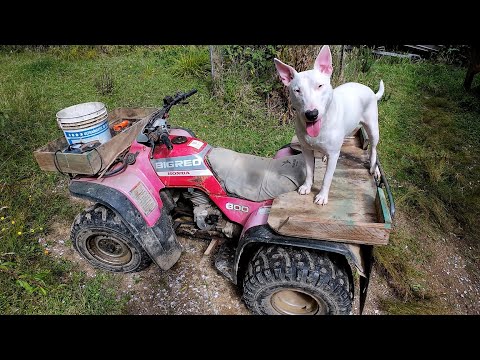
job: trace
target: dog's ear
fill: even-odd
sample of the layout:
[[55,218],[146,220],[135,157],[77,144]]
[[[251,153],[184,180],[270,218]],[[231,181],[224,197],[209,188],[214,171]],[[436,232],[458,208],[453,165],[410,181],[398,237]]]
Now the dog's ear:
[[329,76],[331,75],[333,71],[332,62],[332,57],[330,49],[328,45],[324,45],[321,49],[319,54],[315,60],[314,69],[319,71]]
[[295,69],[289,65],[285,64],[276,58],[274,58],[275,66],[277,70],[284,85],[287,86],[289,85],[291,81],[297,73]]

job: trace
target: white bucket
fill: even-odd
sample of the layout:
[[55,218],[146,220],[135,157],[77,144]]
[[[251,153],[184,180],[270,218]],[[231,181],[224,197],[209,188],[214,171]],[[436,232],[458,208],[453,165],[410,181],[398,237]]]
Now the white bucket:
[[71,106],[59,111],[56,115],[57,121],[65,136],[69,144],[80,143],[85,143],[96,140],[103,144],[104,143],[111,139],[111,135],[107,119],[108,115],[107,110],[104,104],[100,102],[90,102]]

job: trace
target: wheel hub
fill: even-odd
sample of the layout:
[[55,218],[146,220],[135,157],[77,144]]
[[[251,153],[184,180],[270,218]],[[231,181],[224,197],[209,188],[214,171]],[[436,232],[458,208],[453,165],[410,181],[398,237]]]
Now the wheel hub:
[[314,315],[319,313],[326,314],[326,306],[319,300],[303,292],[292,289],[284,289],[272,294],[271,301],[273,308],[281,314],[290,315]]
[[106,235],[97,235],[89,238],[86,243],[89,253],[97,259],[110,265],[126,265],[131,261],[132,257],[132,253],[128,246],[122,241],[113,237]]

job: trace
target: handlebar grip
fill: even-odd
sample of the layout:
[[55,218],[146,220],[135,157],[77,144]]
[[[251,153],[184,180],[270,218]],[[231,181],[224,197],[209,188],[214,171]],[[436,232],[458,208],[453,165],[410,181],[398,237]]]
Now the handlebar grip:
[[192,89],[192,90],[185,94],[185,98],[189,97],[191,96],[197,92],[197,89]]

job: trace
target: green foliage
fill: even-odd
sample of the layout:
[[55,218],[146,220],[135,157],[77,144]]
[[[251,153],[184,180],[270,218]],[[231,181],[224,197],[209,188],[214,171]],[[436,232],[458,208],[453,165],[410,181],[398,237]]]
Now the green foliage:
[[468,64],[469,57],[470,45],[460,45],[445,45],[439,52],[436,57],[437,60],[448,64],[463,65]]
[[251,75],[255,77],[262,77],[266,74],[270,74],[272,70],[273,59],[278,53],[280,46],[270,45],[251,45],[247,46],[239,45],[228,45],[223,47],[223,55],[228,67],[228,65],[232,65],[236,67],[243,68]]
[[114,81],[111,75],[108,71],[107,69],[104,69],[102,73],[95,80],[94,86],[99,94],[104,96],[112,94],[114,89]]
[[279,83],[275,76],[275,69],[273,65],[273,59],[279,52],[283,46],[277,45],[228,45],[222,47],[222,55],[224,59],[226,68],[240,76],[252,84],[254,88],[259,94],[264,96],[269,93],[275,88],[280,88]]
[[445,305],[438,302],[432,301],[418,300],[410,301],[388,300],[380,300],[380,309],[391,315],[446,315],[451,314],[451,310],[448,309]]
[[209,73],[210,69],[209,54],[208,49],[204,47],[190,46],[185,49],[186,51],[181,54],[176,58],[174,63],[172,69],[173,74],[180,76],[193,76],[206,78],[204,77]]
[[[37,194],[28,198],[26,212],[21,211],[26,208],[17,208],[10,206],[2,206],[0,212],[0,289],[0,314],[67,314],[118,313],[123,311],[124,302],[117,303],[117,295],[113,289],[112,276],[100,277],[101,281],[94,279],[89,279],[82,275],[68,262],[52,258],[48,247],[52,245],[45,240],[48,223],[43,226],[34,226],[43,220],[39,214],[42,210],[42,206],[38,202],[39,198]],[[93,299],[83,289],[89,290],[93,288],[97,292],[97,298]],[[4,188],[0,198],[3,204],[9,197]],[[48,194],[39,196],[44,202],[49,205]],[[63,206],[68,203],[68,199],[62,198]],[[31,218],[28,213],[33,213]]]
[[389,245],[374,248],[374,256],[378,267],[397,296],[404,301],[415,299],[423,299],[430,298],[431,294],[428,290],[428,285],[425,281],[425,274],[418,269],[418,264],[427,263],[431,254],[425,252],[418,240],[423,234],[414,233],[401,222],[401,225],[396,227],[395,231],[390,234]]

